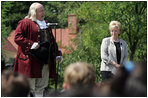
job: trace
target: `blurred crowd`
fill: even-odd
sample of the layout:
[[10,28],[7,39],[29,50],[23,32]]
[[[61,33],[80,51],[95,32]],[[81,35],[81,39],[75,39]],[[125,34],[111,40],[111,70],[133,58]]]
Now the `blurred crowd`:
[[[85,62],[77,62],[71,64],[67,66],[64,72],[63,90],[52,92],[53,93],[50,92],[46,97],[54,96],[55,97],[97,97],[95,96],[102,97],[146,97],[147,95],[147,62],[128,62],[118,69],[117,75],[115,75],[109,79],[103,81],[97,82],[96,81],[96,73],[92,65]],[[1,86],[2,90],[1,95],[3,97],[25,97],[30,96],[30,86],[26,77],[16,72],[12,72],[11,70],[7,70],[3,69],[2,72],[1,81]]]

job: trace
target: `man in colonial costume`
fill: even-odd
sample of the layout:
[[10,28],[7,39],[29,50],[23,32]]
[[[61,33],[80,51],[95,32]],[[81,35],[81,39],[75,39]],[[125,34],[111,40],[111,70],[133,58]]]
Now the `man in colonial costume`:
[[[44,17],[45,13],[43,5],[39,3],[33,3],[30,7],[28,15],[23,20],[19,21],[18,25],[15,31],[15,36],[14,40],[18,46],[18,50],[17,55],[15,61],[14,67],[14,71],[16,71],[24,75],[29,78],[28,79],[31,87],[31,92],[35,94],[35,96],[37,96],[42,97],[43,95],[44,88],[47,87],[49,77],[52,77],[52,79],[55,75],[55,65],[56,61],[54,60],[61,61],[62,58],[61,53],[58,49],[58,47],[54,38],[51,27],[46,25],[47,23],[48,22],[44,20]],[[57,57],[58,57],[58,59],[54,59]]]

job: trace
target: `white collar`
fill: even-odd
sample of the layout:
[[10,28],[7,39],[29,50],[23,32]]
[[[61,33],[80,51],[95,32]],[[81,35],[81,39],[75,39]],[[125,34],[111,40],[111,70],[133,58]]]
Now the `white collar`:
[[47,28],[45,20],[41,21],[40,20],[36,20],[37,23],[40,27],[40,29],[46,29]]

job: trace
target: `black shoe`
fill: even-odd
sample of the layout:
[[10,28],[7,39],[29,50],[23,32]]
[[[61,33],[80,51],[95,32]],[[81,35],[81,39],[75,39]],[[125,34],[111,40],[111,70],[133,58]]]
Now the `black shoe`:
[[31,91],[30,93],[30,97],[35,97],[33,93]]

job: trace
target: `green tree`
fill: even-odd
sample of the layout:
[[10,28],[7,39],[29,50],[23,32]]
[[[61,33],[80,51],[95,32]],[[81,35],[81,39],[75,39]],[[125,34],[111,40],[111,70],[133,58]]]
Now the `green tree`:
[[75,2],[73,1],[69,2],[63,1],[65,2],[61,1],[63,2],[55,1],[57,2],[53,1],[51,2],[45,2],[47,3],[43,5],[45,5],[46,15],[46,19],[50,22],[56,22],[60,24],[60,27],[67,27],[68,22],[67,18],[69,14],[71,14],[73,9],[75,9],[79,8],[82,2]]
[[79,36],[78,34],[77,41],[77,49],[71,54],[66,55],[64,58],[65,59],[63,63],[65,65],[67,65],[73,62],[80,61],[84,61],[93,64],[94,68],[95,68],[98,75],[98,80],[100,80],[101,79],[99,75],[100,71],[100,64],[101,60],[100,55],[100,46],[103,38],[106,37],[110,36],[109,29],[108,29],[110,21],[115,20],[120,21],[122,25],[122,31],[121,38],[127,42],[128,46],[129,56],[129,60],[139,61],[146,60],[147,60],[146,43],[147,43],[146,36],[147,23],[146,20],[147,12],[146,7],[146,2],[142,1],[143,2],[83,2],[80,7],[80,8],[74,10],[73,12],[75,12],[79,20],[79,25],[81,29],[81,32]]
[[[135,2],[109,2],[109,4],[105,7],[111,9],[109,10],[111,14],[107,15],[109,16],[108,19],[117,20],[121,22],[123,30],[122,28],[122,31],[121,38],[122,38],[127,42],[129,49],[129,59],[132,60],[147,60],[146,55],[146,40],[147,32],[146,34],[147,24],[147,9],[146,11],[147,6],[145,1],[139,1]],[[138,58],[141,57],[143,58]]]
[[2,39],[2,43],[4,41],[6,37],[8,37],[9,34],[11,29],[11,26],[7,25],[6,22],[8,21],[7,16],[9,14],[6,14],[10,12],[10,9],[13,5],[12,4],[12,2],[2,2],[2,6],[1,15],[1,26],[2,38],[1,36]]
[[1,18],[2,20],[2,29],[1,27],[2,31],[2,40],[3,38],[2,42],[7,38],[12,30],[15,30],[19,20],[23,19],[27,14],[28,12],[29,7],[32,2],[26,2],[10,1],[2,1],[2,6],[1,4],[2,8],[1,10],[2,14]]
[[[87,48],[88,47],[93,47],[93,43],[96,47],[98,43],[95,42],[101,42],[102,38],[106,36],[109,36],[108,26],[109,22],[113,20],[117,20],[121,22],[122,26],[122,31],[121,38],[125,40],[128,44],[129,50],[129,59],[132,60],[137,60],[137,56],[138,57],[145,57],[143,58],[138,58],[140,60],[146,60],[146,38],[147,32],[146,34],[147,24],[147,14],[146,10],[147,6],[145,1],[140,1],[142,2],[86,2],[83,4],[81,6],[77,11],[78,18],[85,21],[84,24],[81,25],[82,33],[83,41]],[[135,54],[136,52],[136,56]]]

